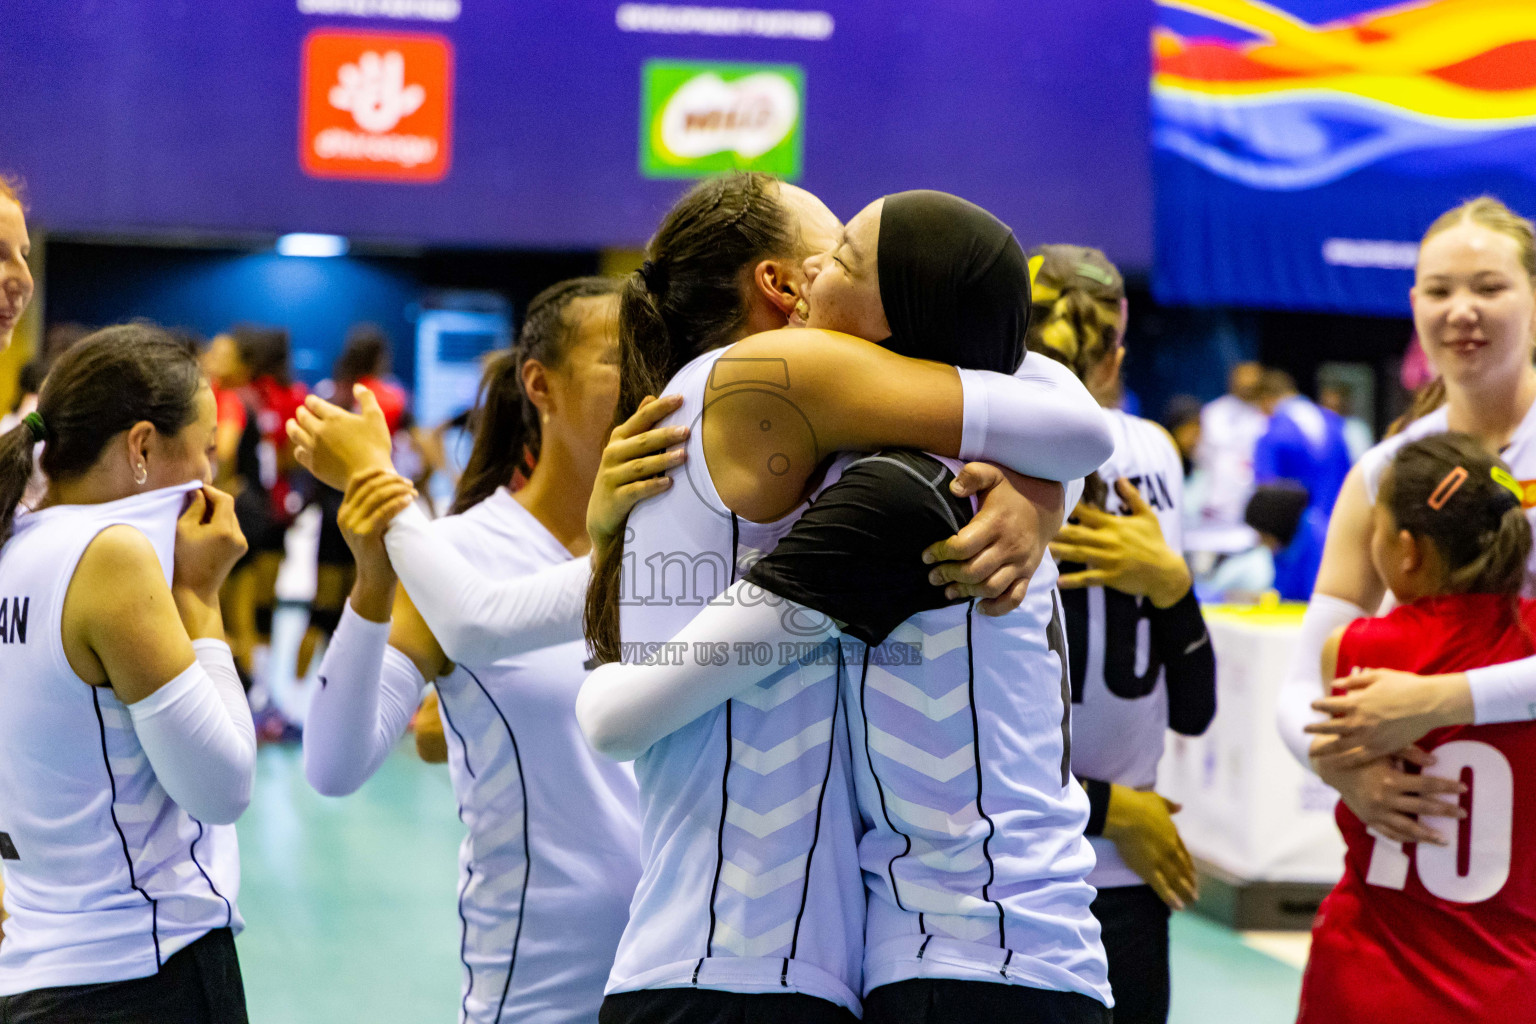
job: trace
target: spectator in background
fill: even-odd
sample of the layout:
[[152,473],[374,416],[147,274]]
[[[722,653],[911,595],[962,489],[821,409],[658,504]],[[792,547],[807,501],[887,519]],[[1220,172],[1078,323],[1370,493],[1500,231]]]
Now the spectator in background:
[[[1308,505],[1308,495],[1304,488],[1289,481],[1257,486],[1245,511],[1245,521],[1257,534],[1259,542],[1247,551],[1231,555],[1220,563],[1212,574],[1197,585],[1197,592],[1202,600],[1229,601],[1255,600],[1266,591],[1274,588],[1287,600],[1306,600],[1321,556],[1321,548],[1314,537],[1305,536],[1300,529]],[[1298,591],[1296,581],[1305,577],[1305,587]]]
[[1369,424],[1356,414],[1353,389],[1347,384],[1339,382],[1323,384],[1319,390],[1318,405],[1339,415],[1344,421],[1344,435],[1352,463],[1356,462],[1375,442],[1374,434]]
[[1267,368],[1260,377],[1259,406],[1269,418],[1268,428],[1255,445],[1253,461],[1255,483],[1262,484],[1283,480],[1297,481],[1310,495],[1309,511],[1321,511],[1322,531],[1326,533],[1326,522],[1352,463],[1344,432],[1344,421],[1339,415],[1318,405],[1298,392],[1294,381],[1287,372]]
[[1198,506],[1194,522],[1185,535],[1188,550],[1226,554],[1249,549],[1255,538],[1242,519],[1254,485],[1254,448],[1267,428],[1267,415],[1256,405],[1264,368],[1254,361],[1236,364],[1229,376],[1229,393],[1207,404],[1201,412],[1200,444],[1196,452],[1196,463],[1208,484]]
[[27,261],[30,254],[30,242],[17,183],[0,174],[0,352],[9,347],[14,331],[34,293],[34,281]]
[[1202,435],[1202,409],[1198,399],[1188,393],[1172,396],[1165,407],[1161,421],[1178,448],[1186,480],[1195,469],[1195,459]]
[[4,434],[15,427],[26,414],[36,409],[38,396],[45,373],[40,362],[34,359],[23,365],[18,374],[16,391],[10,411],[0,417],[0,434]]
[[284,425],[302,404],[307,391],[292,380],[289,335],[285,328],[239,325],[230,332],[248,383],[240,387],[255,426],[253,476],[243,481],[245,487],[237,499],[237,514],[249,545],[249,554],[232,574],[231,585],[239,589],[241,605],[251,607],[252,645],[247,667],[257,688],[252,701],[259,709],[264,701],[265,667],[276,600],[276,580],[282,564],[286,532],[303,503],[293,489],[293,476],[300,470],[292,456]]
[[1290,481],[1299,485],[1307,496],[1307,504],[1295,539],[1276,555],[1276,588],[1286,600],[1305,600],[1309,598],[1319,564],[1330,515],[1352,463],[1341,417],[1297,393],[1294,381],[1284,370],[1265,370],[1261,383],[1260,405],[1270,416],[1270,427],[1256,445],[1254,458],[1255,480],[1259,485]]
[[[235,497],[235,514],[246,538],[265,537],[273,528],[269,494],[262,480],[260,450],[262,440],[258,423],[259,398],[251,385],[251,373],[241,354],[241,345],[233,333],[217,334],[201,354],[201,365],[213,391],[216,404],[215,457],[212,464],[214,485]],[[254,651],[257,644],[255,555],[249,551],[233,567],[221,592],[226,634],[245,689],[252,688]]]

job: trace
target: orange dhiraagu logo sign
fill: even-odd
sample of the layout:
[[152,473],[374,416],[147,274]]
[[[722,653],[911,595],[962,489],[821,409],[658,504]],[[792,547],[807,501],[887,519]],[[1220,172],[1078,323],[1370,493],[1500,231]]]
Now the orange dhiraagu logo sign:
[[304,172],[315,177],[379,181],[428,183],[441,180],[449,169],[451,150],[453,53],[450,41],[438,35],[316,30],[305,39],[301,99],[300,160]]

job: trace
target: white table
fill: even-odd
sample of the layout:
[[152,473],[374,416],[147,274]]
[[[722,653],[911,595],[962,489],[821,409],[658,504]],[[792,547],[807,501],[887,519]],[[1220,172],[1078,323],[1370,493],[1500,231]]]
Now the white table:
[[1171,733],[1159,771],[1157,791],[1185,806],[1175,819],[1190,854],[1245,882],[1292,882],[1332,884],[1341,876],[1344,846],[1332,816],[1337,795],[1293,759],[1277,735],[1275,712],[1280,687],[1294,656],[1303,604],[1265,608],[1205,607],[1205,614],[1217,662],[1217,712],[1206,734],[1192,739]]

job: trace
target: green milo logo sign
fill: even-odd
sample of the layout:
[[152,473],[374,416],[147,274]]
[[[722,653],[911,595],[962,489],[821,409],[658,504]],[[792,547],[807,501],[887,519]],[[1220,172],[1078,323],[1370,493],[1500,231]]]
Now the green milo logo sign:
[[655,178],[691,178],[732,170],[759,170],[793,181],[802,173],[804,71],[795,65],[695,62],[652,60],[644,64],[641,101],[640,170],[644,176]]

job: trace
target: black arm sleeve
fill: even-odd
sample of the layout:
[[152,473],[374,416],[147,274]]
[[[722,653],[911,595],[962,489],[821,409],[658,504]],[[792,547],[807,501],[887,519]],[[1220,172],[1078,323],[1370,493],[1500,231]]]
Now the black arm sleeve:
[[1080,783],[1086,791],[1090,805],[1090,815],[1085,830],[1085,835],[1095,837],[1102,836],[1111,795],[1111,784],[1105,781],[1086,778],[1079,778]]
[[1169,727],[1180,734],[1193,736],[1202,734],[1210,723],[1216,711],[1216,668],[1214,654],[1198,600],[1192,590],[1170,608],[1153,610],[1150,617],[1151,639],[1166,670]]
[[924,548],[957,532],[972,517],[971,501],[954,497],[947,488],[954,476],[937,458],[917,452],[897,450],[866,457],[849,465],[839,479],[823,491],[775,548],[746,572],[745,581],[846,623],[843,632],[873,646],[880,644],[897,625],[918,612],[958,603],[944,598],[944,588],[930,583],[921,555]]

